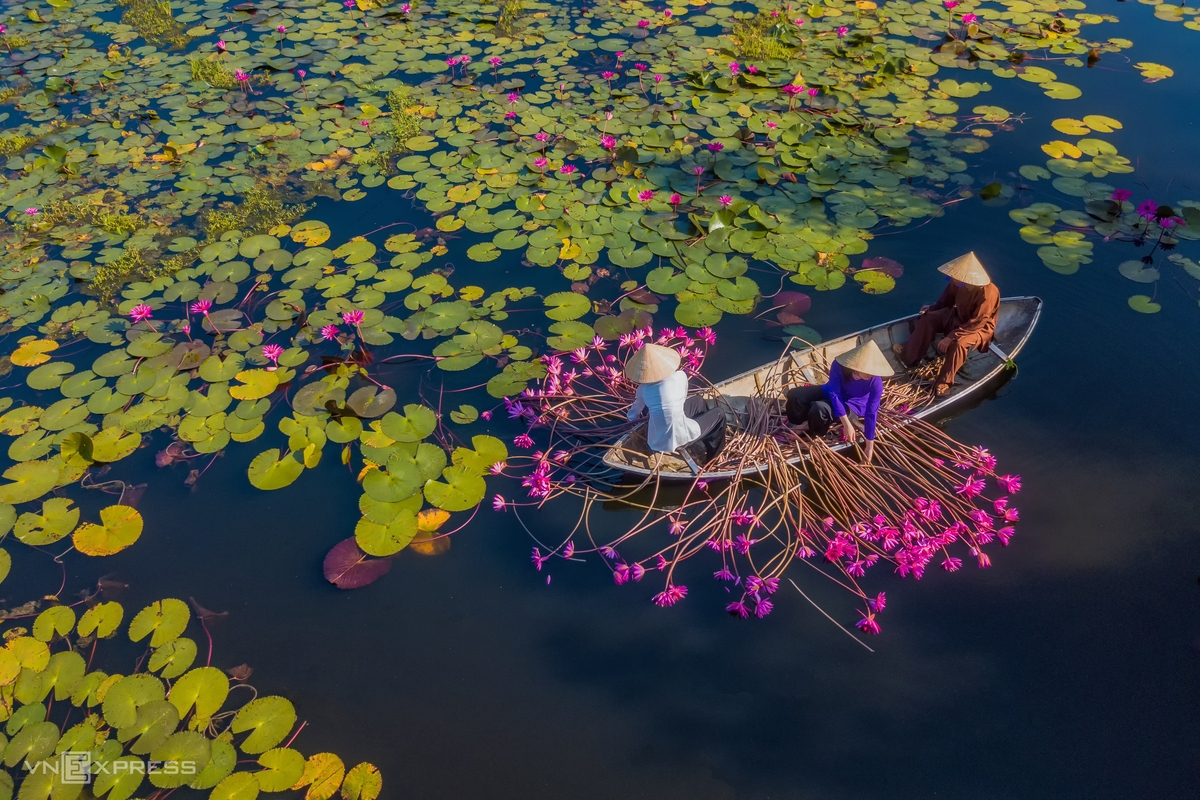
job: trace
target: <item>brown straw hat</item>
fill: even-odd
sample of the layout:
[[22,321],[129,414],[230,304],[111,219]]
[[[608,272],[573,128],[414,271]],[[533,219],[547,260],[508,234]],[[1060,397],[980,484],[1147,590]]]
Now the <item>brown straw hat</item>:
[[873,376],[886,377],[893,376],[895,372],[874,340],[870,340],[864,344],[852,350],[837,356],[835,360],[844,368]]
[[988,286],[992,281],[973,251],[948,262],[938,267],[938,271],[957,281],[974,286]]
[[627,379],[635,383],[655,383],[665,379],[674,373],[679,367],[681,360],[679,353],[670,348],[655,344],[646,344],[629,358],[625,366],[624,373]]

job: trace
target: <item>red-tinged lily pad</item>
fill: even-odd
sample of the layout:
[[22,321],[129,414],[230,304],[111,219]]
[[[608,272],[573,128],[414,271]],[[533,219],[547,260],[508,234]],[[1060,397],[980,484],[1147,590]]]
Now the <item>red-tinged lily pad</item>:
[[898,278],[902,276],[904,272],[904,267],[898,262],[890,258],[882,256],[864,258],[862,265],[862,270],[873,270],[881,272],[893,278]]
[[810,296],[802,292],[787,290],[778,292],[770,301],[777,311],[800,317],[807,313],[811,307],[812,301]]
[[354,589],[370,584],[390,571],[392,562],[389,558],[379,559],[368,556],[358,547],[354,538],[351,537],[340,542],[331,549],[324,559],[323,570],[325,578],[340,589]]

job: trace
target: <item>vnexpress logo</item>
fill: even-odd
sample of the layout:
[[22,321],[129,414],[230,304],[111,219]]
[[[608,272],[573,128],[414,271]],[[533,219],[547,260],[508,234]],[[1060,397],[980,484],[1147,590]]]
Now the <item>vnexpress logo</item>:
[[159,761],[121,760],[110,762],[93,762],[90,752],[67,751],[59,755],[56,759],[39,761],[35,764],[24,763],[24,768],[31,774],[50,774],[59,776],[60,782],[65,785],[83,785],[91,783],[93,776],[101,774],[141,774],[196,775],[198,771],[198,763],[191,760],[177,761]]
[[85,785],[91,783],[92,775],[91,753],[87,752],[66,751],[53,760],[44,760],[32,765],[24,761],[24,768],[32,774],[46,773],[59,776],[61,783],[65,785]]

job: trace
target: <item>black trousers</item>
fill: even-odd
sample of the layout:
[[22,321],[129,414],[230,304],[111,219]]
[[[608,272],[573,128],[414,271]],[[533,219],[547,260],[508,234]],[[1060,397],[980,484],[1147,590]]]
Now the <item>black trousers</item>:
[[700,436],[683,448],[698,462],[705,464],[718,454],[725,444],[726,422],[724,411],[719,408],[708,410],[703,397],[691,396],[684,403],[684,414],[697,422],[701,430]]
[[808,422],[811,434],[822,436],[827,433],[836,420],[832,408],[825,395],[821,385],[811,385],[790,389],[786,395],[785,412],[791,424],[798,425]]

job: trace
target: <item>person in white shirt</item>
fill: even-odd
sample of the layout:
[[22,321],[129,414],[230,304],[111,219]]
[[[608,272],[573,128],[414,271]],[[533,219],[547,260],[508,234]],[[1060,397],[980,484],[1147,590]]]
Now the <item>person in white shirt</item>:
[[649,417],[646,437],[649,448],[661,452],[674,452],[694,442],[700,442],[704,447],[688,450],[707,463],[724,444],[725,414],[719,409],[708,410],[703,397],[688,397],[688,379],[686,373],[678,369],[681,359],[676,350],[655,344],[646,344],[629,358],[625,367],[625,378],[638,385],[634,401],[628,413],[628,419],[633,422],[645,411]]

